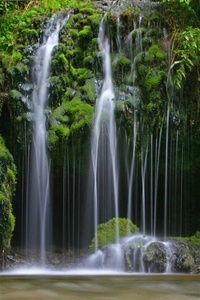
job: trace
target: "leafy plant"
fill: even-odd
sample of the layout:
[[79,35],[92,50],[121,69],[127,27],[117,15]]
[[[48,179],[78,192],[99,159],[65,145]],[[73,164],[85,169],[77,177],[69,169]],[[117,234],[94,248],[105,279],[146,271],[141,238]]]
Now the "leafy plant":
[[199,60],[200,54],[200,29],[198,28],[189,27],[178,36],[177,37],[177,42],[180,46],[180,49],[175,49],[174,52],[174,61],[171,66],[170,70],[174,70],[175,71],[174,82],[177,87],[177,88],[181,88],[183,80],[186,78],[187,71],[191,71],[196,65],[197,67],[199,79],[200,81],[200,58]]
[[171,38],[170,42],[171,46],[171,62],[170,71],[173,76],[175,85],[179,90],[183,84],[183,80],[187,78],[188,71],[192,71],[196,66],[198,77],[200,76],[199,52],[200,38],[199,20],[192,0],[161,0],[164,4],[163,16],[165,20],[169,26]]

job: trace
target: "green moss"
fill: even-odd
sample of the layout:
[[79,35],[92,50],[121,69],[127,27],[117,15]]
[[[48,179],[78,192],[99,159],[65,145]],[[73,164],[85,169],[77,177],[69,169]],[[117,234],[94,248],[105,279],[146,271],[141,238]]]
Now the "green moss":
[[195,239],[200,239],[200,231],[197,231],[193,237]]
[[143,258],[145,269],[146,269],[150,272],[157,273],[162,273],[166,271],[167,261],[167,253],[165,245],[161,242],[153,242],[143,248]]
[[12,211],[11,203],[7,200],[3,193],[0,190],[0,248],[2,249],[6,249],[10,247],[10,240],[12,236],[12,233],[14,229],[15,223],[15,218],[12,213],[11,211]]
[[82,99],[87,102],[92,103],[94,103],[96,98],[95,86],[95,82],[93,78],[86,80],[85,84],[84,85],[81,89],[83,96],[82,94]]
[[147,52],[145,53],[144,62],[150,64],[151,62],[152,64],[155,58],[155,55],[149,52]]
[[132,63],[131,60],[124,56],[120,56],[118,59],[118,63],[121,67],[125,68],[123,67],[129,67],[131,64]]
[[160,17],[159,18],[158,14],[154,13],[152,13],[150,17],[150,20],[155,22],[156,20],[156,22],[159,21]]
[[[128,219],[124,218],[113,218],[106,222],[98,225],[98,231],[97,235],[98,245],[100,248],[106,245],[116,242],[116,223],[118,223],[119,229],[119,237],[122,238],[133,234],[138,232],[139,231],[138,227],[134,224]],[[94,237],[89,247],[91,251],[95,251],[95,237]]]
[[0,135],[0,249],[6,249],[10,244],[10,240],[12,236],[12,231],[13,233],[15,223],[15,219],[12,213],[12,209],[11,200],[13,193],[15,189],[16,181],[16,167],[14,164],[12,155],[10,154],[8,150],[5,146],[4,141]]
[[8,69],[12,66],[15,66],[18,62],[22,60],[23,56],[22,58],[22,53],[18,51],[13,51],[12,54],[2,53],[2,63],[4,68]]
[[90,67],[91,68],[93,66],[94,62],[94,58],[91,56],[86,56],[88,57],[84,57],[83,62],[86,67]]
[[73,39],[78,37],[79,34],[77,29],[72,29],[71,27],[68,31],[68,36]]
[[2,69],[0,67],[0,85],[3,86],[4,84],[5,78],[5,74],[4,74]]
[[163,34],[162,30],[157,26],[155,26],[151,27],[151,28],[147,30],[146,35],[146,37],[151,37],[152,40],[157,42],[157,40],[162,38]]
[[85,7],[85,8],[80,9],[80,12],[83,14],[87,14],[92,15],[96,12],[95,11],[93,8],[89,7]]
[[199,246],[200,244],[200,240],[199,233],[197,230],[197,232],[194,236],[188,237],[169,237],[169,240],[175,241],[183,243],[186,243],[193,246]]
[[30,28],[26,28],[22,30],[23,38],[27,39],[29,42],[32,42],[38,38],[39,34],[37,30]]
[[87,25],[88,26],[84,26],[83,30],[79,31],[79,38],[81,38],[81,40],[86,39],[88,40],[92,38],[93,36],[93,34],[91,30],[91,27]]
[[64,54],[63,53],[59,55],[59,59],[61,64],[63,65],[66,70],[68,66],[68,61]]
[[166,53],[160,49],[158,45],[152,45],[149,49],[148,51],[150,55],[154,55],[156,58],[160,60],[165,59],[167,58]]
[[147,72],[147,69],[145,65],[141,64],[142,65],[139,65],[138,71],[141,76],[145,76]]
[[158,60],[165,60],[167,57],[167,55],[164,51],[160,50],[158,51],[157,51],[155,55]]
[[89,70],[85,68],[73,68],[71,65],[71,69],[73,77],[78,81],[78,83],[80,86],[84,84],[86,80],[90,78],[91,76],[91,74]]
[[[75,96],[71,101],[63,101],[61,105],[54,110],[50,120],[49,139],[50,147],[54,147],[56,143],[62,140],[67,141],[70,136],[77,136],[78,139],[81,139],[83,134],[85,130],[91,126],[92,122],[93,111],[93,107],[88,104],[83,102]],[[69,95],[65,94],[65,99],[67,99]]]
[[90,22],[91,26],[94,30],[94,28],[99,28],[99,25],[101,21],[102,17],[102,15],[97,13],[96,13],[92,14],[92,15],[88,17],[88,21]]
[[160,84],[162,81],[162,77],[160,73],[149,73],[146,77],[145,81],[145,85],[148,92],[149,91],[155,88],[160,85]]
[[59,124],[54,124],[52,125],[50,130],[49,133],[49,143],[52,144],[58,141],[58,139],[67,139],[69,136],[70,131],[68,127],[67,127],[62,124],[61,124],[57,123]]
[[82,102],[78,99],[74,99],[68,103],[67,103],[71,123],[70,130],[71,134],[76,135],[78,136],[81,132],[82,131],[83,132],[85,127],[90,127],[92,123],[93,109],[89,104]]

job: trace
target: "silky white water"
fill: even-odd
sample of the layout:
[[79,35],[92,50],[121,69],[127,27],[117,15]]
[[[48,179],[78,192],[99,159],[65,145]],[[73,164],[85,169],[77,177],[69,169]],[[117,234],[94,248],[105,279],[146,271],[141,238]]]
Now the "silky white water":
[[45,263],[45,253],[47,245],[50,243],[51,228],[50,195],[50,164],[48,159],[47,142],[46,115],[45,111],[47,107],[48,97],[48,81],[53,49],[58,45],[60,28],[61,29],[69,18],[61,19],[54,15],[50,20],[44,33],[43,43],[38,49],[34,59],[33,70],[32,74],[33,86],[32,100],[33,106],[33,132],[28,185],[27,190],[27,221],[26,244],[27,248],[39,249],[42,265]]
[[[94,191],[94,232],[97,233],[99,221],[100,196],[100,185],[104,192],[107,200],[113,202],[110,206],[114,206],[114,211],[111,212],[111,215],[116,217],[116,221],[118,217],[118,180],[117,157],[117,139],[115,119],[114,111],[115,107],[114,100],[115,96],[113,87],[110,56],[110,47],[108,34],[105,20],[103,18],[99,31],[99,37],[98,37],[103,65],[103,70],[104,74],[103,83],[100,94],[96,102],[95,117],[93,131],[91,154],[93,171]],[[110,175],[111,180],[108,187],[103,182],[103,177],[106,173]],[[98,244],[97,235],[95,235],[95,249],[98,250]],[[116,224],[116,242],[118,239],[119,234],[118,231],[118,224]]]

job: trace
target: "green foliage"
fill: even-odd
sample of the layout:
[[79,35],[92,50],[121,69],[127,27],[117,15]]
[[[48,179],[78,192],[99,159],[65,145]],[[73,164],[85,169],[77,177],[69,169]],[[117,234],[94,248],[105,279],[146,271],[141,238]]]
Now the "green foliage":
[[166,53],[162,50],[160,48],[158,45],[153,45],[149,48],[148,53],[151,55],[153,55],[155,59],[162,60],[164,59],[164,61],[167,57]]
[[194,238],[200,239],[200,231],[197,231],[194,236]]
[[95,11],[93,8],[89,7],[85,7],[85,8],[80,9],[80,12],[84,14],[87,14],[92,15],[96,12]]
[[93,31],[93,33],[95,33],[94,30],[96,30],[98,32],[100,21],[101,23],[102,16],[101,14],[95,13],[93,14],[87,18],[91,25],[91,27]]
[[15,219],[12,213],[12,209],[11,200],[13,193],[15,189],[16,181],[16,168],[13,161],[13,158],[5,146],[4,141],[0,135],[0,249],[4,248],[9,247],[10,240],[12,236],[12,231],[13,233],[15,223]]
[[21,94],[22,93],[17,90],[12,90],[11,89],[10,94],[13,99],[22,99],[23,95]]
[[[190,4],[191,0],[175,0],[180,3],[184,3],[188,5]],[[173,0],[162,0],[163,3],[168,3],[166,2],[170,3],[173,3],[175,1]]]
[[22,30],[22,34],[23,34],[27,41],[29,41],[29,43],[31,43],[37,39],[39,35],[39,32],[37,30],[30,28],[26,28]]
[[[192,71],[192,70],[196,65],[198,72],[197,72],[199,75],[200,65],[200,30],[199,28],[187,27],[185,31],[181,32],[176,38],[176,41],[180,48],[174,50],[174,55],[175,57],[170,69],[172,70],[173,69],[175,74],[174,75],[174,82],[177,88],[181,88],[183,83],[183,81],[186,77],[188,71]],[[200,81],[200,76],[199,79]]]
[[49,131],[49,139],[50,147],[54,147],[56,143],[63,140],[67,140],[71,136],[75,136],[79,139],[83,138],[84,131],[91,126],[92,122],[93,111],[93,107],[77,98],[71,100],[73,101],[67,101],[63,102],[59,107],[55,109],[50,119],[50,123],[51,125]]
[[82,93],[82,100],[83,98],[85,102],[90,103],[94,103],[96,98],[95,83],[94,79],[92,78],[87,80],[86,81],[84,85],[81,89]]
[[15,218],[12,213],[11,210],[11,204],[6,198],[2,192],[0,190],[0,249],[4,249],[9,247],[10,245],[10,240],[12,236],[12,233],[14,229],[15,223]]
[[[134,224],[128,219],[124,218],[120,218],[116,219],[117,218],[113,218],[111,219],[105,223],[99,224],[98,227],[98,231],[97,235],[98,245],[100,248],[106,245],[116,242],[116,228],[118,222],[119,232],[119,237],[122,238],[136,233],[139,231],[138,227]],[[95,237],[94,237],[89,247],[91,251],[95,251]]]
[[150,70],[150,71],[146,76],[145,80],[145,84],[147,91],[149,91],[159,86],[166,77],[166,74],[162,71],[157,72],[159,73],[155,73],[155,71]]
[[199,246],[200,244],[200,231],[197,231],[193,236],[189,237],[171,237],[168,239],[175,241],[177,241],[181,243],[186,243],[193,246]]
[[[182,38],[182,33],[189,27],[198,28],[199,26],[199,19],[195,9],[190,5],[190,1],[184,0],[165,0],[163,6],[163,17],[168,24],[169,28],[171,32],[171,42],[172,48],[171,46],[172,54],[172,64],[178,59],[174,59],[174,55],[173,51],[175,50],[182,49],[182,43],[180,43],[180,39]],[[181,76],[182,77],[181,73],[184,74],[182,73],[184,72],[180,72],[179,80]]]
[[79,38],[82,46],[85,50],[85,48],[90,40],[92,39],[93,35],[93,33],[90,26],[86,25],[88,26],[84,26],[83,31],[82,29],[79,33]]
[[118,63],[122,68],[129,67],[130,67],[131,63],[131,60],[124,56],[120,56],[118,59]]
[[3,86],[4,85],[5,77],[4,73],[3,72],[2,68],[0,68],[0,86]]

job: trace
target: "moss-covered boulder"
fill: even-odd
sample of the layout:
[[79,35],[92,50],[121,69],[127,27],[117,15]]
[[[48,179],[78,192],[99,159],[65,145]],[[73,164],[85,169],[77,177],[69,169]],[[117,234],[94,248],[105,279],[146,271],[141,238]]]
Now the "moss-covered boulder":
[[193,249],[186,243],[178,242],[174,244],[174,249],[173,254],[174,252],[172,264],[173,266],[173,271],[178,272],[189,272],[193,269],[195,265],[195,261],[193,255]]
[[165,272],[166,268],[167,260],[167,253],[166,248],[164,244],[160,242],[153,242],[146,248],[145,253],[143,257],[144,265],[145,263],[145,268],[152,273],[153,272],[159,273],[161,272]]
[[116,241],[116,234],[117,228],[118,226],[119,233],[119,237],[122,238],[133,234],[138,232],[139,231],[138,227],[134,224],[128,219],[124,218],[120,218],[116,219],[117,218],[113,218],[111,219],[105,223],[104,223],[98,225],[98,229],[97,236],[93,238],[90,247],[89,247],[91,251],[95,251],[95,240],[97,237],[98,243],[98,247],[102,248],[103,246],[117,242]]

